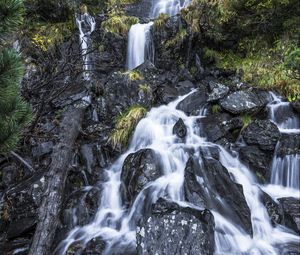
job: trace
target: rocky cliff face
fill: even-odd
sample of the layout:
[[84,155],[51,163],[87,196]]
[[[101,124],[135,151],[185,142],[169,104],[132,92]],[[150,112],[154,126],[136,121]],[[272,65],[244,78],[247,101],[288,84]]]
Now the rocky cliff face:
[[[41,116],[35,129],[26,143],[20,147],[20,153],[33,170],[11,156],[7,158],[0,157],[1,180],[0,193],[0,250],[7,254],[28,254],[37,221],[37,212],[48,180],[46,175],[50,164],[52,150],[57,143],[58,121],[66,105],[78,102],[86,95],[91,96],[91,101],[85,114],[82,129],[73,152],[64,192],[64,201],[59,218],[59,223],[52,246],[54,250],[68,235],[70,230],[93,223],[99,216],[99,207],[108,201],[103,201],[103,189],[109,177],[106,171],[127,148],[115,148],[110,141],[118,116],[132,106],[139,105],[150,111],[152,107],[163,106],[195,89],[176,106],[181,115],[174,116],[172,133],[176,138],[174,143],[168,146],[188,145],[194,142],[186,138],[191,130],[181,117],[196,118],[195,125],[197,139],[205,138],[207,145],[200,148],[193,146],[185,149],[183,154],[188,156],[183,169],[182,195],[189,206],[183,205],[178,201],[171,201],[166,188],[156,196],[156,200],[152,201],[153,190],[150,185],[164,176],[166,167],[152,148],[139,148],[124,157],[120,173],[122,210],[129,213],[139,194],[147,201],[129,221],[133,238],[131,243],[111,243],[100,235],[85,243],[78,241],[67,247],[66,254],[102,254],[110,248],[111,254],[213,254],[216,250],[216,240],[222,231],[216,228],[215,215],[221,214],[250,237],[255,234],[251,210],[245,189],[220,159],[219,146],[228,150],[231,155],[238,155],[239,159],[252,173],[253,180],[264,189],[270,183],[272,159],[277,156],[281,158],[291,155],[299,158],[299,134],[284,133],[268,116],[268,105],[271,101],[268,91],[241,83],[239,75],[233,71],[204,66],[201,60],[202,49],[189,26],[180,15],[168,18],[159,26],[154,24],[153,33],[155,48],[155,63],[147,61],[131,72],[125,72],[127,36],[106,32],[101,27],[101,22],[106,18],[100,15],[96,18],[97,27],[92,35],[93,43],[98,48],[94,55],[94,70],[91,82],[82,82],[79,78],[74,80],[65,93],[61,93],[58,99],[46,106],[45,115]],[[299,234],[299,198],[280,195],[278,201],[267,194],[268,188],[261,193],[260,199],[272,224],[280,227],[285,226]],[[151,7],[148,0],[128,7],[127,12],[143,18]],[[280,254],[297,254],[294,243],[289,243],[276,250]],[[122,230],[122,221],[113,222],[115,215],[108,215],[107,226]],[[299,118],[298,100],[285,113]],[[34,80],[34,74],[42,75],[34,71],[29,74],[28,83]],[[195,163],[195,153],[201,162]],[[295,172],[299,175],[300,168],[295,168]],[[56,83],[62,85],[68,81],[61,81]]]

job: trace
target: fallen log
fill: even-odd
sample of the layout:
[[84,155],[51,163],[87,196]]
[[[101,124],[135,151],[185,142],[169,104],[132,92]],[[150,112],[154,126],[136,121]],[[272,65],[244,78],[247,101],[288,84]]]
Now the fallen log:
[[59,141],[53,150],[51,158],[52,160],[49,169],[49,171],[46,176],[47,182],[47,186],[40,206],[38,212],[38,221],[29,254],[32,255],[42,255],[51,254],[50,250],[55,234],[59,219],[59,214],[61,210],[63,198],[63,193],[68,172],[69,164],[71,160],[72,156],[73,147],[80,131],[86,106],[80,106],[78,107],[70,107],[64,115],[60,127],[60,134]]

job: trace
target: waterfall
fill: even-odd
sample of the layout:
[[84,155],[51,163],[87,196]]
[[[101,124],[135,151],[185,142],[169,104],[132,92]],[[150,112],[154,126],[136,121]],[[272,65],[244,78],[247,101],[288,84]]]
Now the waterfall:
[[[126,63],[126,67],[129,71],[133,69],[145,62],[145,60],[149,60],[154,63],[154,50],[151,33],[151,28],[154,22],[148,22],[150,23],[142,24],[139,23],[131,26],[128,37],[127,58]],[[182,1],[178,0],[160,0],[154,2],[151,10],[150,17],[155,18],[160,14],[163,13],[173,16],[177,14],[180,10],[188,5],[192,0],[186,0]]]
[[152,18],[156,18],[158,15],[163,13],[169,15],[169,16],[173,16],[177,14],[183,8],[190,4],[191,0],[157,0],[159,1],[154,1],[154,3],[152,7],[151,16]]
[[[246,166],[239,161],[238,157],[231,154],[219,145],[207,142],[205,137],[199,136],[199,128],[195,124],[198,119],[205,116],[189,116],[175,107],[193,91],[185,95],[170,103],[151,110],[144,119],[139,122],[134,133],[128,149],[112,166],[105,170],[107,181],[101,184],[102,188],[101,203],[95,218],[93,222],[82,227],[77,227],[70,232],[68,236],[59,246],[59,254],[65,254],[69,246],[74,243],[79,244],[84,247],[90,240],[99,236],[108,243],[104,254],[122,254],[124,247],[135,247],[135,237],[136,225],[145,203],[151,204],[163,195],[174,201],[182,204],[186,204],[183,193],[184,171],[191,151],[194,151],[194,156],[201,163],[201,153],[206,153],[205,149],[209,146],[218,150],[221,164],[227,169],[236,182],[242,185],[245,198],[251,212],[251,220],[253,231],[253,237],[243,231],[223,215],[216,211],[212,210],[215,220],[216,227],[215,236],[215,246],[216,254],[255,254],[266,255],[281,254],[277,246],[290,242],[300,242],[298,237],[282,227],[273,227],[271,223],[265,207],[260,201],[261,191],[255,177]],[[145,148],[153,149],[158,156],[163,169],[163,175],[154,181],[147,184],[137,196],[130,209],[125,211],[120,192],[122,166],[127,156],[132,153]],[[184,142],[179,142],[177,138],[173,133],[173,126],[180,117],[187,128],[187,134]]]
[[136,24],[132,26],[131,26],[128,37],[127,61],[126,65],[128,70],[131,70],[140,65],[147,59],[153,62],[154,60],[154,50],[152,41],[151,36],[151,27],[153,24],[153,22],[150,22],[146,24]]
[[85,14],[80,14],[76,15],[76,23],[80,33],[79,35],[80,41],[81,51],[83,62],[83,76],[84,80],[90,80],[91,62],[90,57],[91,59],[91,53],[89,52],[91,44],[91,40],[90,36],[91,34],[95,29],[95,24],[96,26],[95,20],[92,16],[87,13],[83,13]]
[[[277,185],[285,187],[299,190],[300,186],[300,176],[299,172],[300,166],[300,155],[296,154],[280,156],[278,153],[282,145],[280,141],[279,141],[276,147],[275,154],[272,161],[271,172],[271,184]],[[287,117],[286,114],[288,112],[292,112],[290,108],[291,107],[289,102],[285,102],[279,97],[273,93],[271,93],[271,101],[268,105],[270,119],[277,125],[279,129],[282,134],[289,134],[291,135],[299,133],[300,135],[300,126],[299,117],[296,116],[296,114],[291,114]],[[283,120],[279,120],[281,119],[277,116],[286,116]]]

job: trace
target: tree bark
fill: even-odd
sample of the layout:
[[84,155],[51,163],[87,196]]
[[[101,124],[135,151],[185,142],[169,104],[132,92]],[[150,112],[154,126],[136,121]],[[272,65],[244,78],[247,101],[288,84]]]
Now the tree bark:
[[63,193],[68,172],[68,169],[72,156],[73,147],[80,130],[83,119],[85,108],[77,108],[71,107],[65,114],[60,126],[60,138],[58,144],[55,146],[51,157],[52,159],[47,177],[47,185],[38,213],[38,222],[33,239],[29,254],[32,255],[45,255],[50,254],[50,249],[54,239],[56,229],[58,225],[59,216],[63,199]]

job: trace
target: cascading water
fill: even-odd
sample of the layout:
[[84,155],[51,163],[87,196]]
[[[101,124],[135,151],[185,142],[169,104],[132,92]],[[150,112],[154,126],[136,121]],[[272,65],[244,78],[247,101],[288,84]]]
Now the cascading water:
[[[129,71],[133,69],[145,62],[145,60],[149,60],[154,63],[154,50],[151,33],[151,28],[154,22],[150,22],[145,24],[140,24],[140,23],[133,25],[130,29],[128,39],[127,59],[126,63],[126,67]],[[159,14],[164,13],[173,16],[177,14],[180,10],[188,5],[192,0],[179,1],[181,0],[160,0],[158,1],[154,1],[152,9],[150,15],[151,18],[156,18]]]
[[95,20],[92,16],[87,13],[83,13],[85,14],[80,14],[76,15],[76,23],[80,33],[79,35],[81,48],[81,52],[83,60],[83,70],[84,70],[83,74],[83,78],[86,80],[90,80],[91,63],[90,62],[90,54],[89,50],[91,45],[91,40],[90,36],[91,34],[95,29],[95,24],[96,26]]
[[159,14],[166,14],[170,16],[173,16],[177,14],[183,8],[190,4],[191,0],[161,0],[155,1],[156,0],[152,1],[154,2],[152,7],[151,16],[152,18],[156,18]]
[[[299,190],[300,188],[300,176],[299,172],[300,166],[300,155],[298,154],[287,155],[281,156],[278,152],[282,145],[279,141],[276,147],[274,158],[272,162],[271,173],[271,184],[282,186],[288,188]],[[294,114],[290,114],[293,112],[289,109],[291,107],[289,102],[284,102],[283,100],[273,93],[271,93],[271,102],[268,106],[270,119],[277,125],[280,131],[283,135],[288,134],[292,135],[297,133],[300,134],[300,124],[299,117]],[[279,116],[285,116],[285,119],[280,119]],[[287,117],[286,113],[290,113]]]
[[151,27],[153,24],[153,22],[150,22],[146,24],[136,24],[132,26],[131,26],[128,37],[127,61],[126,65],[128,70],[131,70],[140,65],[147,59],[153,62],[154,60],[154,50],[151,37]]
[[[68,236],[58,247],[58,254],[65,254],[71,244],[76,243],[83,247],[93,238],[100,237],[108,243],[104,254],[125,254],[124,247],[135,249],[136,224],[145,205],[153,203],[162,195],[182,205],[187,205],[184,199],[183,191],[184,175],[186,164],[193,150],[193,156],[201,162],[200,154],[209,153],[205,148],[210,147],[218,149],[220,162],[229,171],[236,182],[242,185],[245,198],[251,212],[251,220],[253,232],[253,237],[246,233],[223,215],[216,210],[212,210],[215,220],[216,227],[215,234],[215,254],[281,254],[278,245],[293,242],[299,242],[299,238],[288,230],[280,226],[273,227],[266,210],[260,199],[261,192],[260,187],[252,173],[240,162],[237,156],[232,155],[220,146],[206,141],[205,137],[199,136],[199,127],[195,126],[196,120],[204,116],[188,116],[181,111],[176,109],[177,104],[187,96],[184,96],[169,104],[152,109],[145,118],[141,120],[136,128],[128,150],[109,168],[105,170],[107,181],[101,184],[102,188],[101,204],[93,222],[83,227],[77,227],[70,232]],[[137,196],[129,210],[125,210],[121,197],[120,189],[122,168],[124,161],[129,154],[147,148],[154,150],[159,160],[163,170],[163,175],[154,181],[147,184]],[[179,140],[173,133],[173,126],[180,117],[188,129],[184,142]]]

